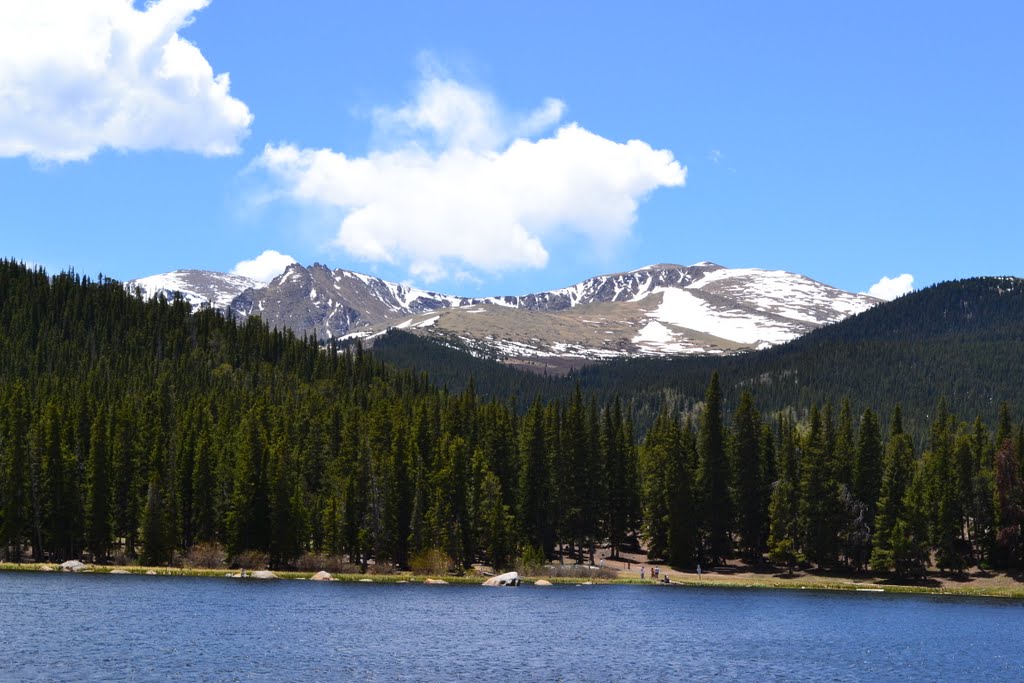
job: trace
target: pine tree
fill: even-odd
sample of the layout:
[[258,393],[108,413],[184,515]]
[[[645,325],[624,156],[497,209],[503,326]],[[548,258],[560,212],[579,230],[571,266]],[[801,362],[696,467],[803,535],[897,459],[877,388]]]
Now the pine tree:
[[630,476],[631,463],[628,462],[628,445],[623,443],[621,405],[617,399],[612,407],[606,409],[602,415],[600,439],[603,460],[605,464],[604,474],[605,482],[603,487],[604,495],[603,516],[605,533],[609,542],[611,558],[619,558],[619,549],[626,539],[630,516],[629,503],[631,488],[634,484]]
[[914,475],[915,467],[912,441],[907,434],[897,434],[890,438],[885,450],[882,471],[882,480],[877,511],[872,553],[870,563],[875,570],[890,571],[896,568],[892,542],[892,535],[897,523],[903,521],[906,496]]
[[682,456],[680,436],[678,426],[663,409],[646,436],[640,453],[644,526],[643,534],[647,545],[649,559],[665,557],[669,554],[669,541],[672,519],[671,514],[673,499],[671,484],[675,472],[669,471]]
[[799,520],[800,480],[796,429],[793,416],[782,414],[778,421],[778,447],[776,452],[777,466],[777,477],[772,486],[769,508],[770,529],[769,542],[769,552],[773,562],[781,561],[790,565],[797,560],[796,554],[800,547]]
[[1002,444],[995,453],[995,504],[997,516],[993,562],[994,566],[1019,568],[1024,567],[1024,487],[1020,473],[1020,465],[1016,451],[1010,439],[1004,438]]
[[[835,442],[833,456],[833,476],[839,485],[855,491],[855,481],[859,441],[855,445],[853,430],[852,410],[849,399],[844,397],[841,405],[839,421],[835,437]],[[880,445],[879,447],[879,460],[880,458]]]
[[801,536],[801,547],[808,560],[822,567],[834,564],[838,549],[838,537],[842,521],[838,484],[832,476],[830,471],[829,434],[827,415],[812,407],[809,430],[801,464],[799,527]]
[[764,543],[762,532],[765,525],[762,496],[763,488],[761,477],[763,470],[760,451],[760,417],[753,405],[753,401],[749,392],[744,392],[734,415],[734,423],[731,442],[731,455],[737,515],[737,526],[745,558],[753,563],[760,561]]
[[267,483],[267,450],[261,430],[260,406],[256,406],[246,414],[239,425],[234,441],[234,460],[235,464],[234,487],[228,519],[229,533],[228,546],[230,555],[236,555],[246,550],[266,551],[269,546],[269,493]]
[[959,471],[954,459],[953,446],[953,417],[948,411],[944,397],[940,398],[936,411],[936,416],[931,428],[930,449],[923,457],[924,475],[926,479],[925,502],[930,512],[930,535],[932,544],[936,550],[936,564],[940,569],[961,572],[967,565],[963,536],[964,518],[961,503]]
[[99,407],[91,426],[88,471],[88,494],[86,508],[86,545],[97,561],[104,561],[108,555],[112,537],[111,500],[111,489],[108,442],[108,423],[104,409]]
[[0,472],[4,476],[0,480],[0,499],[2,503],[2,522],[0,529],[6,560],[18,562],[21,558],[21,550],[28,527],[29,450],[27,437],[30,423],[26,391],[20,380],[12,390],[5,409],[0,413],[4,418],[0,430]]
[[732,551],[730,533],[733,520],[733,507],[729,489],[730,475],[725,450],[720,382],[717,371],[712,376],[705,395],[705,404],[702,412],[698,434],[698,453],[700,460],[700,468],[698,478],[703,516],[706,553],[713,564],[722,564]]
[[173,518],[170,512],[165,487],[158,472],[153,472],[150,477],[146,502],[142,517],[142,551],[140,559],[144,566],[160,566],[169,564],[173,559],[175,545],[174,536]]
[[678,441],[668,452],[667,463],[668,511],[667,556],[670,565],[682,567],[691,567],[696,563],[699,538],[699,522],[696,512],[693,478],[691,464],[695,457],[696,446],[692,430],[688,424],[679,434]]
[[520,452],[521,470],[519,480],[519,522],[525,544],[530,547],[540,547],[546,555],[554,552],[554,533],[551,510],[551,483],[545,439],[544,418],[541,402],[537,399],[531,406],[524,418],[520,436]]
[[866,409],[861,418],[858,432],[853,481],[853,490],[856,497],[866,505],[866,520],[869,525],[873,525],[876,510],[880,493],[883,465],[882,466],[883,452],[880,429],[874,412],[870,409]]

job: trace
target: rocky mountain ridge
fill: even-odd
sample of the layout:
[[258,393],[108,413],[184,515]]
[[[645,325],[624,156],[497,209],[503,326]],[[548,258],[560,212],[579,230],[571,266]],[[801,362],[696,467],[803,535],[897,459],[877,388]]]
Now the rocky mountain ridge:
[[474,298],[435,293],[343,269],[293,264],[267,285],[235,276],[201,271],[182,271],[129,282],[127,286],[141,288],[146,296],[176,288],[193,305],[218,307],[241,319],[257,314],[272,326],[323,339],[371,339],[389,329],[398,328],[441,339],[485,356],[520,363],[546,358],[600,359],[636,355],[723,354],[765,347],[789,341],[817,327],[849,317],[879,303],[871,297],[846,292],[793,273],[755,269],[729,269],[708,261],[688,266],[657,264],[627,272],[597,276],[569,287],[526,295]]

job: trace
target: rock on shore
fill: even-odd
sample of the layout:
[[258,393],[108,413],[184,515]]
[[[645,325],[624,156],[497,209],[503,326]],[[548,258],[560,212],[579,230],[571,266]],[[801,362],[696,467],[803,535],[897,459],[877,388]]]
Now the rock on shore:
[[260,579],[264,580],[271,579],[275,579],[279,578],[273,571],[267,570],[258,570],[251,572],[250,577],[256,579]]
[[484,581],[482,585],[487,586],[517,586],[520,582],[520,578],[518,573],[514,571],[491,577]]

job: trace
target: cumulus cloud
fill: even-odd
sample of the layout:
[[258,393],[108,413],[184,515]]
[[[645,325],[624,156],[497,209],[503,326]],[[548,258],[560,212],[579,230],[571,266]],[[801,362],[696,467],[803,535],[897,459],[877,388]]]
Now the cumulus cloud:
[[298,262],[292,257],[281,253],[275,250],[266,250],[253,259],[240,261],[231,269],[231,274],[243,276],[263,282],[269,282],[282,273],[290,264]]
[[85,160],[104,147],[122,150],[171,149],[213,156],[237,153],[253,118],[246,104],[229,95],[229,74],[215,74],[200,49],[177,34],[209,0],[161,0],[147,4],[142,11],[135,9],[131,0],[6,0],[0,4],[0,157],[28,156],[37,160],[63,162]]
[[913,285],[914,277],[910,274],[902,274],[896,277],[891,278],[884,276],[876,283],[871,286],[867,293],[871,296],[888,301],[892,300],[913,291]]
[[354,256],[372,262],[404,265],[413,276],[431,281],[468,268],[491,272],[544,267],[550,257],[543,240],[556,234],[581,236],[598,247],[607,247],[630,233],[639,202],[658,187],[683,186],[687,172],[667,150],[657,150],[639,139],[620,143],[602,137],[570,122],[551,132],[564,115],[565,103],[550,98],[534,111],[519,116],[506,112],[491,94],[442,76],[425,74],[413,101],[397,109],[378,108],[373,114],[378,140],[385,142],[361,158],[328,149],[301,149],[290,144],[268,145],[258,161],[294,200],[339,208],[344,215],[333,242]]

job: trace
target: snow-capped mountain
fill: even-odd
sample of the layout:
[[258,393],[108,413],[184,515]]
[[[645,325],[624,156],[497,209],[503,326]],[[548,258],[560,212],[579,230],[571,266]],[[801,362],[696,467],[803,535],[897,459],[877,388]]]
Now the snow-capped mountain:
[[879,303],[875,298],[839,290],[798,274],[749,268],[732,270],[707,261],[690,266],[658,264],[628,272],[595,277],[566,288],[520,296],[469,298],[430,292],[342,269],[294,264],[269,284],[242,282],[243,278],[189,270],[135,281],[128,284],[166,292],[177,287],[187,299],[229,310],[240,319],[256,314],[272,325],[322,339],[359,337],[370,340],[392,327],[442,339],[488,356],[509,360],[551,357],[595,359],[632,355],[718,354],[762,348],[793,339],[819,326],[843,319]]
[[[595,277],[568,288],[526,296],[468,300],[460,306],[408,318],[386,325],[450,340],[480,353],[506,358],[552,357],[594,359],[633,355],[720,354],[763,348],[788,341],[827,323],[836,322],[879,303],[869,296],[849,293],[796,274],[758,269],[729,269],[706,261],[692,266],[660,264],[622,273]],[[380,333],[381,326],[353,333],[359,335]]]
[[177,292],[195,308],[213,307],[224,310],[228,308],[233,300],[244,291],[264,287],[266,283],[241,276],[210,271],[194,270],[179,270],[174,272],[146,277],[128,281],[125,285],[130,291],[141,290],[143,298],[149,299],[162,294],[170,300]]

